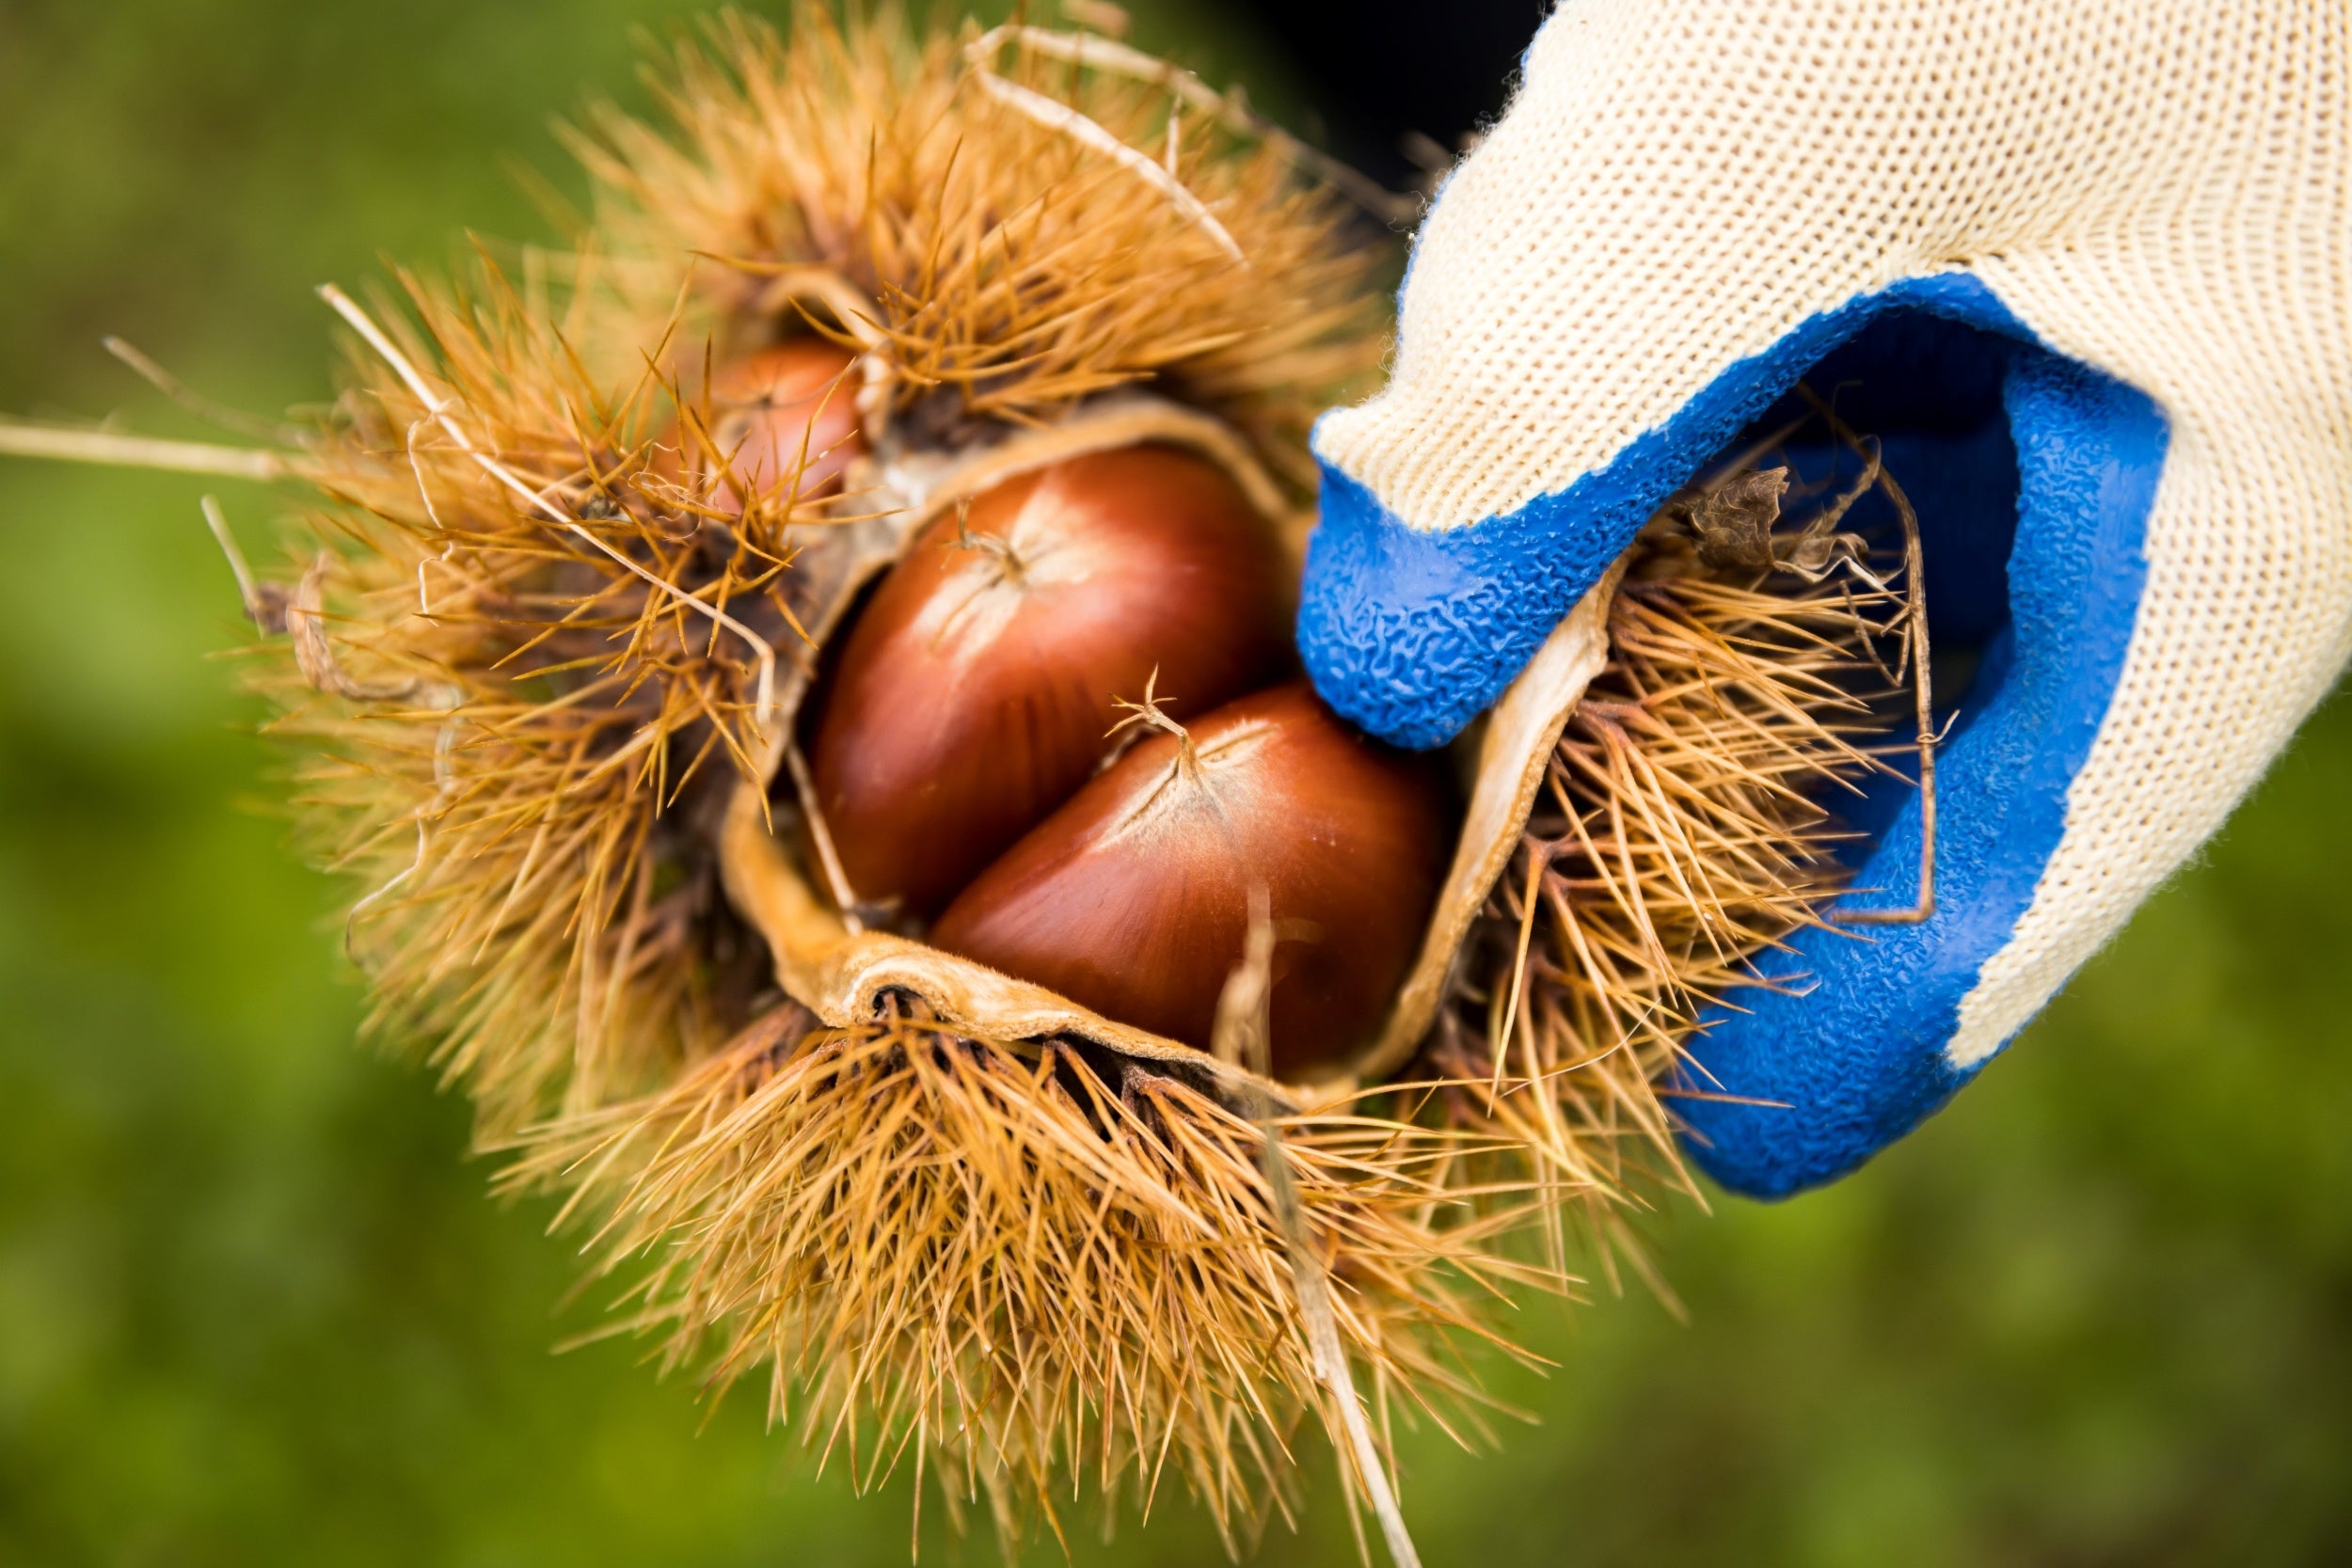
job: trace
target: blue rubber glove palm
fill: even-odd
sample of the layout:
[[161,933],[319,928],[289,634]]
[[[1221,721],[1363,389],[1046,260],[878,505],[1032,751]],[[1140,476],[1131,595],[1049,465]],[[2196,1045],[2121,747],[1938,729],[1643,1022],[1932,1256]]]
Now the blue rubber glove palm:
[[[1686,1101],[1695,1160],[1733,1189],[1774,1196],[1843,1174],[1947,1101],[2226,815],[2342,667],[2352,642],[2352,229],[2347,200],[2352,30],[2338,0],[1571,0],[1538,34],[1511,109],[1444,188],[1416,242],[1390,387],[1317,428],[1326,485],[1299,628],[1310,669],[1335,707],[1406,745],[1441,744],[1494,698],[1656,507],[1804,378],[1851,386],[1839,409],[1878,435],[1921,515],[1937,640],[1982,655],[1941,760],[1938,913],[1924,925],[1803,935],[1769,971],[1806,986],[1748,994],[1693,1044],[1707,1084],[1739,1099]],[[1885,824],[1856,883],[1898,906],[1915,895],[1920,826],[1915,799]]]

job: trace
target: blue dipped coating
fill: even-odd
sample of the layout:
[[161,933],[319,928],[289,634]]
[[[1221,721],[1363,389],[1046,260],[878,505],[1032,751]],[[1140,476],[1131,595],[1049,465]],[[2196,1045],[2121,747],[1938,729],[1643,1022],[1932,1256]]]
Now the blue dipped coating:
[[1808,320],[1768,352],[1732,365],[1661,426],[1635,437],[1611,464],[1512,512],[1453,530],[1419,531],[1393,516],[1367,487],[1325,461],[1320,521],[1310,543],[1296,635],[1305,665],[1327,702],[1364,728],[1397,744],[1422,749],[1443,744],[1495,699],[1661,502],[1825,356],[1887,311],[1912,309],[2023,339],[2029,335],[1987,287],[1968,274],[1947,274],[1907,280]]
[[[1680,1101],[1692,1157],[1725,1187],[1758,1197],[1779,1197],[1843,1175],[1934,1112],[1982,1066],[1954,1069],[1943,1050],[1985,961],[2008,943],[2064,830],[2068,789],[2086,760],[2119,678],[2145,582],[2144,534],[2169,441],[2156,404],[2134,388],[2039,349],[2020,349],[2008,368],[2003,398],[2015,450],[2019,501],[2007,574],[2010,621],[1992,635],[1957,730],[1939,753],[1938,913],[1927,924],[1804,931],[1762,967],[1789,990],[1741,992],[1741,1011],[1718,1010],[1693,1046],[1685,1088],[1774,1102],[1766,1106],[1696,1098]],[[1860,869],[1851,905],[1909,906],[1915,900],[1921,820],[1916,791],[1910,791]]]

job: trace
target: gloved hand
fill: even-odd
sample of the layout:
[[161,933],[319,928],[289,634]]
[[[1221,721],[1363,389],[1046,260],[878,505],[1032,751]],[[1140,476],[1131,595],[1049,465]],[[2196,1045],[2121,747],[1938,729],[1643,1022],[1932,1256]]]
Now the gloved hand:
[[[1787,1107],[1685,1101],[1694,1159],[1735,1190],[1778,1196],[1845,1173],[1947,1101],[2222,819],[2327,689],[2352,649],[2352,22],[2342,0],[1569,0],[1538,33],[1509,111],[1447,182],[1414,245],[1391,384],[1317,427],[1325,490],[1300,617],[1301,648],[1325,696],[1370,730],[1412,746],[1442,743],[1494,697],[1653,510],[1800,378],[1861,381],[1840,413],[1884,436],[1886,462],[1922,512],[1931,625],[1940,643],[1978,642],[1984,659],[1939,762],[1938,913],[1924,925],[1804,934],[1772,971],[1814,977],[1804,995],[1753,992],[1693,1043],[1710,1088]],[[1857,881],[1897,906],[1915,893],[1916,800],[1885,831]]]

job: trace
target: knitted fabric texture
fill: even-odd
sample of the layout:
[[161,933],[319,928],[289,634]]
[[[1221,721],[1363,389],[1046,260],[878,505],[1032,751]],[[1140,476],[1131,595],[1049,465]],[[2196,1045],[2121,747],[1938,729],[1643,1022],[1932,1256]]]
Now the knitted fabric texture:
[[1944,1053],[1955,1069],[1989,1057],[2226,815],[2352,653],[2352,203],[2347,195],[2352,8],[2322,0],[1570,0],[1538,34],[1511,109],[1449,182],[1418,239],[1391,385],[1369,404],[1326,416],[1316,451],[1406,531],[1452,531],[1515,514],[1607,467],[1741,362],[1759,359],[1811,322],[1908,280],[1958,273],[1976,278],[2043,345],[2147,395],[2169,425],[2169,446],[2145,528],[2145,590],[2098,736],[2068,790],[2066,829],[2010,940],[1983,963]]

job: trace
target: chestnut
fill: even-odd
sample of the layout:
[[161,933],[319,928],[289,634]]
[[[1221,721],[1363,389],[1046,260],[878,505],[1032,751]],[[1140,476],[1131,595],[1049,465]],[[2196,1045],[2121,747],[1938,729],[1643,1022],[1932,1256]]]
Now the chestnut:
[[1221,988],[1244,954],[1252,883],[1266,887],[1275,931],[1270,1013],[1272,1068],[1286,1077],[1343,1058],[1371,1040],[1416,955],[1452,851],[1453,797],[1438,757],[1396,751],[1365,737],[1330,712],[1302,681],[1236,700],[1180,733],[1140,742],[990,866],[945,911],[930,934],[932,944],[1051,989],[1108,1017],[1207,1050]]
[[855,399],[858,387],[852,353],[822,338],[801,337],[746,355],[713,372],[708,383],[707,444],[674,428],[663,443],[678,452],[659,452],[656,467],[675,479],[680,464],[726,474],[712,490],[712,503],[725,512],[739,512],[745,501],[738,487],[755,498],[795,483],[798,498],[816,499],[835,491],[848,463],[864,448]]
[[1179,714],[1205,712],[1291,670],[1292,568],[1273,529],[1221,467],[1172,447],[1138,446],[1083,455],[1009,479],[931,521],[882,581],[848,635],[809,744],[810,776],[848,887],[858,901],[920,918],[935,911],[983,867],[1081,786],[1109,751],[1118,694],[1141,690],[1154,671]]

